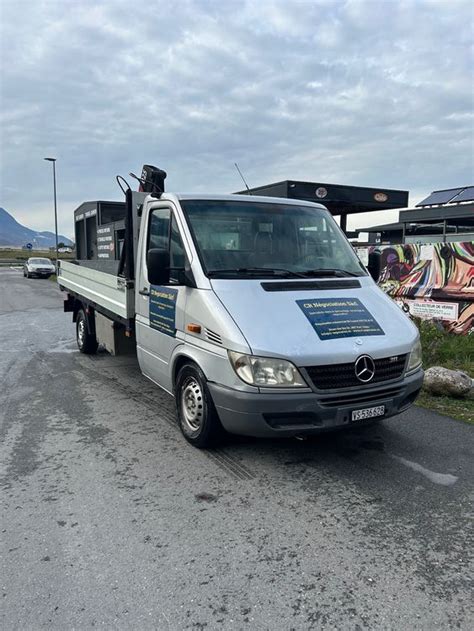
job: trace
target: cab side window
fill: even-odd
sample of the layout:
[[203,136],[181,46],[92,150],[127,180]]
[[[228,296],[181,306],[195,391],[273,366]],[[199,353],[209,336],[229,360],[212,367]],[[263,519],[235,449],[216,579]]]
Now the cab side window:
[[176,221],[174,216],[172,216],[170,236],[170,268],[178,268],[182,269],[185,265],[185,254],[183,244]]
[[152,249],[168,249],[169,237],[170,215],[170,211],[167,209],[156,209],[152,211],[150,222],[147,250]]
[[169,209],[154,209],[151,214],[149,228],[147,251],[153,249],[169,250],[171,274],[170,278],[171,282],[177,282],[176,276],[173,272],[173,268],[184,269],[185,261],[185,253],[182,241],[176,221],[174,216]]

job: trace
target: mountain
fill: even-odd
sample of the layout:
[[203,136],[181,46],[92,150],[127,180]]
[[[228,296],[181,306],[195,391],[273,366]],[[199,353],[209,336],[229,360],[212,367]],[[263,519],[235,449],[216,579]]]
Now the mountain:
[[[24,246],[28,243],[32,244],[34,248],[42,249],[55,246],[55,236],[53,232],[46,231],[40,232],[27,228],[16,221],[12,215],[3,208],[0,207],[0,246]],[[62,242],[66,245],[73,245],[72,241],[63,235],[58,235],[58,242]]]

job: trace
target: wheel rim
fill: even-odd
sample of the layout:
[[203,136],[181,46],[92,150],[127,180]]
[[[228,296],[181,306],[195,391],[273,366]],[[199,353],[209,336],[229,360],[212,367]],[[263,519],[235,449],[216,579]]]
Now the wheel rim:
[[181,407],[183,420],[188,429],[194,432],[198,431],[202,426],[204,415],[203,393],[200,384],[195,378],[190,377],[186,379],[181,390]]
[[84,319],[81,318],[78,323],[77,332],[78,342],[80,347],[82,347],[84,343],[85,335],[85,324]]

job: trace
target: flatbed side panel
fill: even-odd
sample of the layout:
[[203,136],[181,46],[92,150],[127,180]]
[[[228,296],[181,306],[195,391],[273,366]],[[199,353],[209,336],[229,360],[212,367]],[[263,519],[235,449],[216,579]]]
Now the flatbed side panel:
[[58,284],[65,289],[69,289],[76,294],[85,298],[126,319],[134,318],[134,290],[126,288],[125,280],[112,274],[68,262],[60,261]]

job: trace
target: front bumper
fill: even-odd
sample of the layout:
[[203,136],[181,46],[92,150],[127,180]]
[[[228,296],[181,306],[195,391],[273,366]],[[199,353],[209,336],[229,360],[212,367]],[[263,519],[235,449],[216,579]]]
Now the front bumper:
[[370,423],[374,420],[351,422],[351,411],[381,405],[385,405],[385,415],[378,419],[384,419],[404,411],[412,405],[421,389],[424,374],[421,369],[397,382],[386,382],[370,387],[364,386],[360,388],[321,394],[313,392],[285,394],[281,393],[270,394],[241,392],[213,383],[208,383],[209,388],[221,422],[225,429],[230,433],[260,437],[304,435],[323,432],[338,428],[359,426]]

